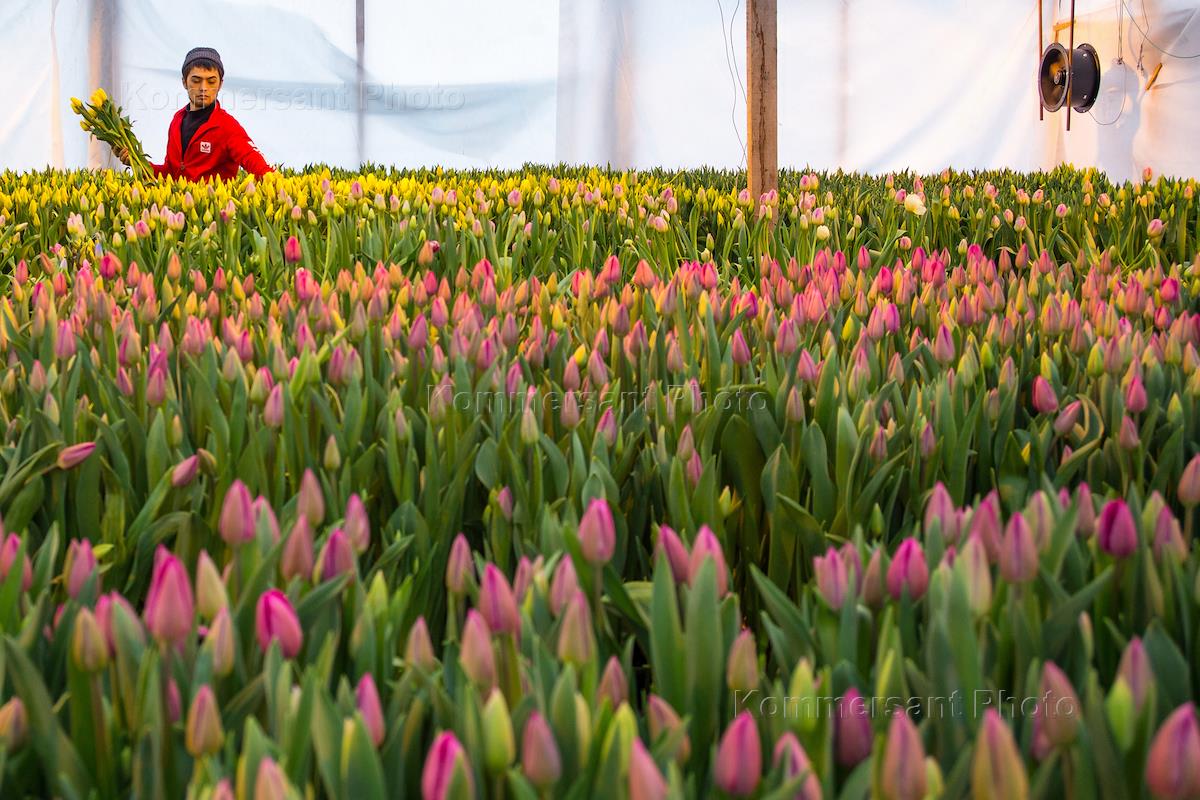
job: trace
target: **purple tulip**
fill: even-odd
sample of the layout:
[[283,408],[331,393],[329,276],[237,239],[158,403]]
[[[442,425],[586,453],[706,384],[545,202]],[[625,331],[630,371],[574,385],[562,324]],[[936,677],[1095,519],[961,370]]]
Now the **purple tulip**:
[[855,766],[869,756],[872,748],[872,736],[871,725],[866,704],[856,688],[850,687],[845,694],[837,699],[835,726],[835,741],[837,762],[844,767]]
[[1123,499],[1113,499],[1105,505],[1100,515],[1098,534],[1098,543],[1103,551],[1117,558],[1125,558],[1133,554],[1138,547],[1138,531],[1131,512]]

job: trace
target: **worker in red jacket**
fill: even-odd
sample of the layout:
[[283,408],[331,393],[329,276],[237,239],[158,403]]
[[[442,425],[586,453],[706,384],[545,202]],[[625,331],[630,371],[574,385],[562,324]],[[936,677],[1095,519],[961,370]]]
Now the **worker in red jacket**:
[[[219,176],[225,179],[236,178],[240,166],[257,177],[273,170],[242,126],[228,113],[222,109],[217,99],[223,80],[224,71],[220,56],[214,48],[197,47],[188,52],[182,67],[183,83],[189,95],[189,104],[176,113],[169,127],[166,155],[163,164],[151,164],[156,174],[198,180]],[[123,148],[115,148],[114,155],[128,166],[128,155]]]

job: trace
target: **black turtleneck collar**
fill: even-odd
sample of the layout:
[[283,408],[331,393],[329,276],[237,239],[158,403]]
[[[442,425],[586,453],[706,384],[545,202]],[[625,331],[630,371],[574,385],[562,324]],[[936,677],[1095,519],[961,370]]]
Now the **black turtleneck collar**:
[[191,140],[196,131],[210,118],[216,104],[215,101],[204,108],[196,110],[188,109],[181,122],[181,139],[182,153],[186,153]]

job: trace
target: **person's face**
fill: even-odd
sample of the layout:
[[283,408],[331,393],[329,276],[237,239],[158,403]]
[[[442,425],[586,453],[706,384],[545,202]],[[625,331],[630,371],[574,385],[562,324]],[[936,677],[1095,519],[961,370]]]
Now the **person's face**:
[[216,100],[222,82],[219,73],[214,69],[199,67],[192,67],[184,81],[184,85],[188,93],[190,105],[194,110],[206,107]]

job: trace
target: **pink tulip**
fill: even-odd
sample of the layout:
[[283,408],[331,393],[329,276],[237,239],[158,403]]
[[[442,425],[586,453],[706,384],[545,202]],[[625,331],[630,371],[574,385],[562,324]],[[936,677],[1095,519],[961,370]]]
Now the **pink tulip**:
[[552,614],[556,617],[560,616],[569,601],[579,589],[577,575],[570,557],[565,555],[560,560],[555,570],[550,588],[549,603]]
[[751,359],[751,355],[749,347],[739,326],[734,332],[731,345],[731,356],[735,364],[742,366],[748,363]]
[[656,763],[639,738],[635,738],[632,745],[629,764],[629,800],[665,800],[668,795],[668,786]]
[[1030,528],[1023,515],[1019,512],[1013,515],[1007,524],[998,556],[1001,577],[1011,583],[1025,583],[1033,580],[1037,575],[1039,567],[1037,546]]
[[602,566],[611,560],[615,545],[615,528],[612,514],[607,501],[602,498],[594,498],[589,504],[579,524],[578,533],[581,547],[585,560],[596,566]]
[[385,721],[383,715],[383,710],[375,683],[370,673],[364,673],[357,686],[355,694],[357,707],[362,717],[366,728],[376,749],[382,744],[386,734]]
[[314,570],[313,547],[313,539],[311,529],[306,518],[301,516],[297,520],[285,544],[280,565],[281,573],[286,581],[290,581],[296,578],[310,579]]
[[270,589],[262,594],[258,601],[256,611],[256,632],[259,644],[264,653],[268,650],[272,641],[278,641],[282,655],[288,659],[293,658],[300,650],[303,640],[303,633],[298,619],[290,601],[284,593],[277,589]]
[[562,773],[561,759],[555,737],[544,717],[534,709],[526,721],[522,737],[522,770],[533,786],[539,789],[546,790],[558,781]]
[[1186,800],[1200,796],[1200,728],[1197,723],[1195,704],[1189,702],[1176,709],[1164,722],[1154,737],[1147,758],[1145,772],[1147,785],[1156,797],[1166,800]]
[[484,618],[476,610],[472,609],[467,612],[462,638],[459,661],[464,673],[484,692],[495,685],[496,675],[495,658],[491,638],[491,632]]
[[1139,637],[1132,637],[1122,654],[1118,668],[1118,678],[1124,680],[1133,698],[1135,712],[1140,711],[1148,693],[1150,687],[1154,681],[1154,674],[1149,659],[1142,641]]
[[927,789],[927,776],[925,762],[925,750],[920,734],[911,719],[903,711],[894,715],[889,726],[884,753],[884,764],[882,772],[882,795],[887,800],[923,800]]
[[742,711],[722,736],[714,769],[716,784],[724,792],[735,797],[749,797],[756,789],[761,779],[762,769],[762,755],[758,727],[752,715],[747,711]]
[[1102,510],[1099,522],[1098,542],[1102,550],[1117,558],[1124,558],[1134,554],[1138,545],[1138,532],[1133,516],[1124,500],[1115,499],[1108,502]]
[[460,532],[453,541],[447,564],[446,576],[445,580],[447,589],[454,595],[460,595],[464,594],[474,573],[470,547],[464,535]]
[[100,579],[97,570],[97,562],[90,541],[84,538],[83,540],[72,540],[68,548],[64,568],[64,575],[68,596],[74,599],[78,598],[89,578],[96,574],[97,580],[97,590],[99,590]]
[[656,557],[666,557],[674,579],[677,583],[686,582],[688,578],[689,569],[688,565],[689,557],[686,547],[672,528],[664,524],[659,526],[656,548]]
[[188,575],[181,562],[161,545],[159,545],[151,584],[147,597],[144,616],[148,628],[159,644],[181,646],[191,631],[194,615],[194,600]]
[[[13,566],[21,545],[21,539],[14,533],[9,533],[0,546],[0,582],[6,579]],[[28,552],[23,557],[21,590],[28,591],[32,584],[32,564]],[[0,536],[3,535],[2,526],[0,526]]]
[[705,560],[711,558],[714,563],[718,596],[723,598],[728,590],[728,572],[722,547],[712,530],[706,525],[702,525],[693,545],[689,566],[689,574],[688,581],[690,585],[695,581]]
[[87,442],[69,446],[60,451],[57,460],[57,467],[62,470],[66,470],[71,469],[77,466],[89,457],[97,446],[95,442]]
[[1045,378],[1040,375],[1034,378],[1033,391],[1033,405],[1035,410],[1040,414],[1050,414],[1057,410],[1058,406],[1058,399],[1053,389]]
[[785,780],[789,781],[804,775],[808,775],[802,780],[798,793],[794,796],[795,800],[822,800],[821,785],[806,753],[793,732],[787,731],[777,740],[773,755],[773,762],[776,767],[782,765]]
[[330,535],[322,549],[319,560],[322,571],[322,581],[332,580],[342,575],[353,575],[356,568],[356,560],[353,548],[343,529],[335,529]]
[[286,263],[298,263],[302,258],[301,246],[297,237],[293,235],[288,238],[284,246],[284,255]]
[[255,527],[252,511],[252,499],[246,485],[239,479],[235,479],[225,494],[219,521],[219,529],[222,539],[233,548],[255,539]]
[[956,507],[948,491],[943,483],[939,481],[935,486],[926,504],[924,520],[924,529],[929,532],[934,522],[939,522],[943,538],[948,543],[954,544],[959,539],[959,519]]
[[596,691],[597,704],[604,699],[608,699],[613,709],[619,708],[621,704],[628,699],[628,684],[620,662],[615,656],[610,656],[606,664]]
[[1196,454],[1188,463],[1183,472],[1178,485],[1178,495],[1180,500],[1186,507],[1190,508],[1200,503],[1200,454]]
[[906,590],[911,600],[919,600],[924,594],[928,586],[929,574],[924,552],[918,541],[912,537],[908,537],[902,542],[890,564],[887,573],[887,583],[889,594],[898,601]]
[[949,328],[944,324],[939,327],[933,346],[933,353],[936,360],[943,365],[948,365],[955,359],[955,345]]
[[194,480],[198,473],[200,465],[200,460],[198,455],[192,455],[177,464],[172,473],[172,486],[175,488],[182,488],[190,484]]
[[477,609],[487,623],[491,631],[496,634],[509,634],[518,638],[520,634],[521,621],[513,591],[506,577],[494,564],[488,563],[485,568],[476,605]]
[[579,666],[590,662],[595,655],[596,645],[592,627],[590,610],[585,596],[581,590],[576,590],[574,596],[569,600],[563,613],[556,652],[560,660]]
[[305,516],[313,527],[320,525],[325,516],[325,504],[323,491],[315,473],[310,468],[305,470],[301,480],[296,509],[299,514]]
[[449,731],[443,731],[436,738],[427,756],[422,773],[422,800],[447,800],[456,775],[465,786],[468,796],[474,796],[474,787],[472,775],[465,752],[453,733]]
[[823,600],[834,610],[840,610],[847,595],[848,589],[848,572],[839,552],[832,547],[827,549],[826,555],[814,557],[814,570],[818,592]]
[[842,766],[849,767],[856,765],[869,756],[872,748],[872,738],[871,725],[866,704],[856,688],[852,687],[837,701],[835,724],[836,761]]

